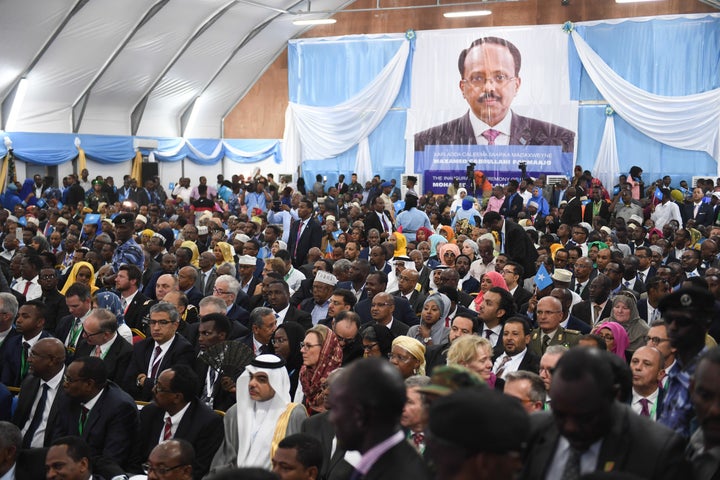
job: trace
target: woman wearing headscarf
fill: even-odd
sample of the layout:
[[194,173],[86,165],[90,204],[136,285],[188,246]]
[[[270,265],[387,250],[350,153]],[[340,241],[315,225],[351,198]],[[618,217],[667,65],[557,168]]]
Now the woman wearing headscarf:
[[460,255],[460,250],[456,244],[452,243],[445,243],[438,248],[438,258],[443,265],[450,267],[454,267],[455,263],[455,259]]
[[638,348],[645,345],[644,337],[649,330],[649,326],[639,315],[635,298],[631,293],[625,293],[621,292],[613,298],[611,315],[603,321],[617,322],[624,328],[627,333],[629,343],[627,349],[631,354]]
[[226,242],[218,242],[215,247],[213,252],[216,258],[216,267],[226,263],[235,264],[234,255],[233,257],[234,250],[233,246]]
[[381,325],[376,324],[365,327],[361,333],[361,337],[365,358],[383,358],[387,359],[391,351],[392,342],[395,338],[388,328]]
[[430,249],[430,255],[427,261],[426,265],[431,269],[435,266],[441,263],[438,254],[438,248],[442,245],[447,243],[447,239],[443,236],[438,234],[434,234],[429,237]]
[[74,264],[60,293],[65,295],[70,286],[77,282],[87,286],[90,290],[91,294],[94,294],[99,288],[95,285],[96,281],[94,267],[89,262],[81,261]]
[[623,326],[616,322],[608,321],[599,323],[593,330],[592,334],[598,335],[604,339],[606,345],[606,349],[619,357],[624,361],[627,361],[626,352],[629,342],[628,336]]
[[440,235],[445,237],[446,238],[448,243],[455,243],[455,233],[452,227],[451,227],[447,225],[442,225],[439,229],[439,233]]
[[441,293],[433,293],[426,298],[420,316],[420,325],[411,326],[406,335],[420,341],[426,345],[441,345],[447,337],[450,329],[444,325],[450,312],[451,302],[447,296]]
[[547,201],[543,196],[541,192],[539,187],[533,187],[532,191],[532,195],[529,201],[535,202],[538,206],[537,211],[540,217],[546,217],[549,213],[549,205]]
[[182,241],[181,246],[189,249],[192,251],[192,255],[190,263],[193,267],[199,268],[199,251],[197,246],[195,242],[189,241]]
[[271,337],[270,346],[271,353],[277,355],[283,359],[290,379],[290,398],[294,400],[298,388],[300,371],[303,361],[300,345],[304,338],[305,334],[305,330],[298,322],[285,322],[279,325]]
[[455,197],[455,199],[451,205],[450,210],[450,214],[452,215],[461,208],[463,199],[467,196],[467,190],[461,187],[457,190],[457,194]]
[[303,359],[303,365],[300,371],[300,381],[303,391],[304,398],[303,403],[310,415],[326,411],[325,403],[327,392],[325,383],[329,374],[342,365],[342,350],[334,333],[327,327],[323,325],[317,325],[306,332],[304,341],[301,345],[301,352]]
[[404,380],[414,375],[425,375],[425,353],[426,349],[424,345],[416,339],[405,336],[399,336],[393,340],[389,359],[390,363],[396,367],[403,377]]
[[131,346],[133,343],[133,338],[131,330],[125,323],[124,312],[120,298],[115,293],[107,291],[99,292],[93,296],[93,308],[103,308],[109,310],[115,315],[118,324],[117,333],[127,341]]
[[424,226],[419,228],[416,232],[415,239],[415,243],[418,244],[424,241],[429,241],[429,239],[434,233],[432,229]]
[[499,287],[508,290],[507,285],[502,275],[495,271],[488,271],[481,277],[480,287],[480,291],[471,304],[470,308],[477,312],[478,312],[483,301],[484,294],[493,287]]

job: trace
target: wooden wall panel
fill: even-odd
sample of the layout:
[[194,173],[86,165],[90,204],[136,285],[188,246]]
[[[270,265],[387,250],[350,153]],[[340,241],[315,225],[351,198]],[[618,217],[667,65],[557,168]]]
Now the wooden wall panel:
[[[631,4],[617,4],[612,0],[569,0],[569,5],[563,6],[560,0],[528,0],[524,1],[490,4],[482,7],[493,11],[492,16],[461,19],[446,19],[441,14],[450,8],[420,8],[377,11],[345,12],[336,14],[337,24],[314,27],[300,37],[309,38],[355,34],[392,33],[405,31],[411,28],[417,30],[523,25],[559,24],[569,20],[574,22],[643,16],[697,13],[713,13],[717,10],[696,0],[664,0],[656,2]],[[284,126],[284,115],[288,100],[287,50],[285,50],[224,120],[224,134],[225,138],[282,138]],[[380,7],[396,7],[435,4],[433,0],[381,0]],[[375,8],[376,0],[356,0],[351,9]],[[457,7],[458,11],[469,7]],[[450,1],[444,0],[443,4],[448,5]]]

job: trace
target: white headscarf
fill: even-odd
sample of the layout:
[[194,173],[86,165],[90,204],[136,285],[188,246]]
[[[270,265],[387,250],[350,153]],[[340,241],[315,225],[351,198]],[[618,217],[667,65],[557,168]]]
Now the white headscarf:
[[[237,465],[241,467],[257,467],[271,469],[271,458],[270,454],[272,442],[278,420],[291,401],[289,393],[290,387],[290,380],[283,361],[277,356],[270,354],[265,354],[257,356],[239,378],[236,384],[237,406],[238,444]],[[273,398],[264,402],[258,402],[250,398],[248,388],[251,375],[260,372],[267,373],[269,382],[275,393]]]

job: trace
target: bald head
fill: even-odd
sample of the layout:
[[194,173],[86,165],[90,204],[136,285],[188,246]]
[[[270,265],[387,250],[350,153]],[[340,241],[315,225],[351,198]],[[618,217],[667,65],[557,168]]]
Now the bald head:
[[59,373],[65,366],[66,351],[63,342],[55,338],[43,338],[36,343],[30,350],[30,354],[28,357],[29,371],[32,375],[45,381],[49,381]]

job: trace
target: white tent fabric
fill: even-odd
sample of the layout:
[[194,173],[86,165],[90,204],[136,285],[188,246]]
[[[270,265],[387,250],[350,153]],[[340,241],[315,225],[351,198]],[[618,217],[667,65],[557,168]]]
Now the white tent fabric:
[[[287,45],[287,41],[307,29],[291,24],[297,16],[282,12],[307,10],[307,4],[298,0],[258,1],[226,0],[33,0],[3,2],[0,18],[0,42],[3,46],[3,60],[0,66],[0,96],[5,117],[19,80],[27,78],[27,93],[13,131],[167,137],[222,138],[222,121]],[[317,0],[312,3],[312,11],[336,11],[351,2],[347,0]],[[199,96],[195,125],[183,132],[181,119]]]
[[592,50],[577,32],[573,31],[571,35],[582,64],[598,90],[620,116],[639,131],[659,142],[682,149],[704,151],[720,162],[720,88],[693,95],[671,97],[652,94],[637,87],[626,81],[612,70],[597,53]]
[[611,191],[620,173],[619,158],[617,147],[615,132],[614,115],[611,108],[607,106],[605,128],[596,160],[592,173],[593,177],[599,178],[608,191]]

